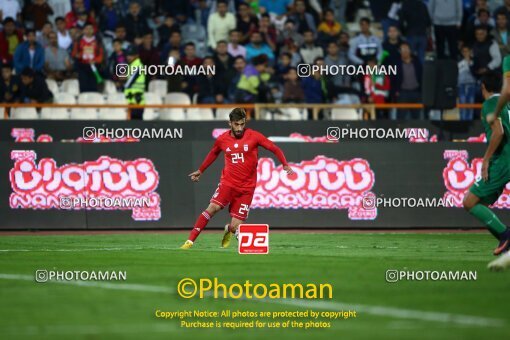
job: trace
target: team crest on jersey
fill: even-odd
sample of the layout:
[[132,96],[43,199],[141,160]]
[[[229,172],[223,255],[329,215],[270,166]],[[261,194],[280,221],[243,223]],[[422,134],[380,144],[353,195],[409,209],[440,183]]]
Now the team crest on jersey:
[[233,145],[235,146],[233,147],[238,148],[238,144],[237,143]]
[[243,149],[245,152],[248,151],[248,144],[244,144]]

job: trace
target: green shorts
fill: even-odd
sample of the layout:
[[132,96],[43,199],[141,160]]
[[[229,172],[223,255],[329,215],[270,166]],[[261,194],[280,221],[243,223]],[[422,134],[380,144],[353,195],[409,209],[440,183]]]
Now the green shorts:
[[507,183],[510,182],[510,162],[505,159],[507,158],[499,158],[490,162],[489,167],[489,177],[487,182],[480,178],[472,186],[469,191],[473,194],[480,198],[481,202],[491,205],[496,202],[503,191]]

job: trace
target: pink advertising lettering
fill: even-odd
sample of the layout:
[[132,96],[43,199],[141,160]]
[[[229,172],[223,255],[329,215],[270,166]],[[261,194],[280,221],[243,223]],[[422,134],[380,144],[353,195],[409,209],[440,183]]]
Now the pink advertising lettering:
[[[12,191],[9,201],[11,209],[62,209],[60,202],[61,196],[81,199],[95,197],[127,198],[132,199],[144,197],[151,203],[146,207],[108,207],[104,206],[94,207],[94,209],[105,210],[125,210],[132,209],[132,219],[139,221],[157,220],[161,219],[160,197],[156,190],[159,183],[159,175],[151,160],[142,158],[130,161],[125,161],[101,155],[96,161],[87,161],[81,164],[73,163],[58,165],[54,159],[44,158],[36,163],[37,154],[31,150],[15,150],[11,152],[11,157],[15,162],[9,174]],[[82,209],[82,207],[76,207],[73,209]]]

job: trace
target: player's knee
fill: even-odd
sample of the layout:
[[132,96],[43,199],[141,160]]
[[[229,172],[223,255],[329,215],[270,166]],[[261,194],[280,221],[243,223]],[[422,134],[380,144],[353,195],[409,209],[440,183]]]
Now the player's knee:
[[470,211],[476,204],[476,203],[472,196],[468,194],[468,195],[465,196],[463,200],[463,206],[466,211]]
[[206,210],[210,215],[211,217],[222,209],[219,205],[212,203],[211,202]]

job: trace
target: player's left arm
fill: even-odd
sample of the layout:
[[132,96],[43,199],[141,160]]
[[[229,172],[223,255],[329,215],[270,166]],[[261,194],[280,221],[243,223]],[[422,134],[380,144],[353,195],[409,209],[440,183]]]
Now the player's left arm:
[[503,138],[504,132],[502,124],[501,119],[497,119],[491,123],[491,129],[492,131],[490,141],[484,156],[482,166],[482,179],[487,182],[488,179],[488,173],[489,163],[492,156],[499,146]]
[[282,150],[266,137],[263,135],[259,133],[257,133],[257,140],[259,145],[268,150],[272,152],[279,160],[282,164],[284,169],[289,176],[295,172],[292,169],[288,164],[284,154]]

